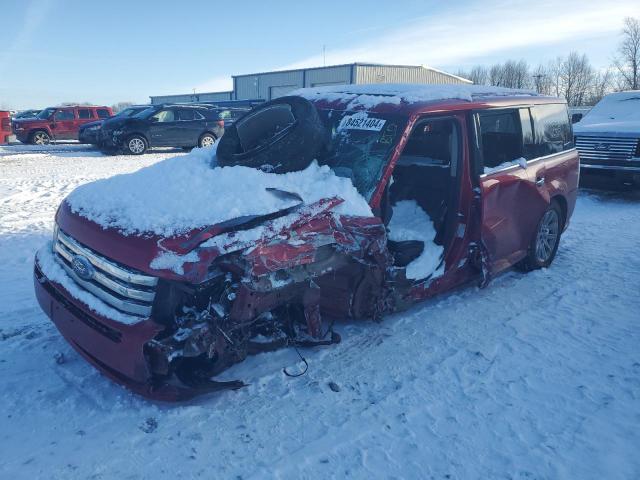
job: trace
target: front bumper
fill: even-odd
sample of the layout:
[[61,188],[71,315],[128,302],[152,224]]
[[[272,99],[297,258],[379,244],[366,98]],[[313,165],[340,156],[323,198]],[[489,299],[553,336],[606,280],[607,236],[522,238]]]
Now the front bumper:
[[79,132],[79,136],[78,139],[80,143],[93,144],[98,144],[99,135],[99,131],[92,131],[84,130]]
[[131,325],[123,324],[97,314],[72,297],[66,289],[45,276],[36,257],[34,268],[34,283],[36,296],[41,307],[58,329],[62,335],[77,352],[102,373],[112,380],[145,397],[156,400],[171,401],[185,400],[193,397],[198,393],[194,390],[160,381],[152,377],[144,353],[144,345],[155,337],[164,328],[150,319]]

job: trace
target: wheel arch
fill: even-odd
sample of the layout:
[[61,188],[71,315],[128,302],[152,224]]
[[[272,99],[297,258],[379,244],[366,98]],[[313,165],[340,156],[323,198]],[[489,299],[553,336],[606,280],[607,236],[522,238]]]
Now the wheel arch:
[[568,203],[565,197],[561,194],[557,194],[551,198],[551,203],[555,203],[559,205],[562,213],[562,222],[563,230],[566,223],[568,212]]

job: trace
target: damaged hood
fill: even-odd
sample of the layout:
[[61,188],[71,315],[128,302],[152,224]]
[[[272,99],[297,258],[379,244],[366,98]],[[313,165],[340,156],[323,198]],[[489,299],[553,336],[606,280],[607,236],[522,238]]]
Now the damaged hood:
[[[335,229],[330,226],[341,219],[334,210],[344,202],[339,197],[324,198],[310,205],[299,202],[287,208],[265,215],[240,217],[171,237],[151,234],[143,235],[127,235],[115,228],[106,228],[73,212],[67,202],[63,202],[56,215],[56,222],[61,229],[81,243],[107,258],[153,276],[196,283],[206,278],[208,266],[220,256],[244,250],[249,258],[276,243],[287,246],[291,251],[311,253],[320,246],[336,242]],[[366,224],[378,224],[379,220],[373,217],[365,218],[352,217],[343,219],[347,224],[357,218]],[[290,195],[287,191],[279,194]],[[279,261],[273,258],[274,265]]]

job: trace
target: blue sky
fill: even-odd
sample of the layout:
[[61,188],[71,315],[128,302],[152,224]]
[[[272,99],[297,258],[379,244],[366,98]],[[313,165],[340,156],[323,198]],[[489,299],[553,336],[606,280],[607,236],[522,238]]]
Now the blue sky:
[[450,71],[476,64],[523,58],[534,65],[574,51],[587,53],[595,67],[607,67],[616,47],[624,16],[640,16],[639,0],[594,1],[586,0],[531,0],[441,1],[279,1],[216,2],[207,0],[101,0],[1,0],[0,5],[3,45],[0,51],[0,106],[15,108],[36,108],[67,101],[87,101],[109,105],[118,101],[148,102],[148,95],[231,89],[231,75],[274,69],[322,65],[322,48],[325,44],[327,65],[357,61],[405,64],[422,64]]

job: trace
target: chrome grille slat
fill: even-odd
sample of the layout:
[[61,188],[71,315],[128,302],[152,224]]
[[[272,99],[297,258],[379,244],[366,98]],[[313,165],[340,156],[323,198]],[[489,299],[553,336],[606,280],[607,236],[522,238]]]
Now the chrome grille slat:
[[585,160],[593,160],[606,162],[609,161],[626,161],[634,158],[638,145],[639,139],[635,138],[608,137],[602,136],[576,136],[576,147],[581,158]]
[[[146,317],[150,316],[155,295],[155,287],[158,282],[158,278],[134,272],[107,259],[80,244],[68,235],[59,230],[54,245],[54,249],[58,261],[70,277],[80,286],[114,308],[124,313]],[[87,280],[78,276],[72,266],[73,258],[77,255],[85,257],[95,269],[93,277]]]
[[80,245],[70,237],[59,230],[58,239],[68,247],[71,251],[84,256],[96,267],[109,273],[114,276],[123,280],[129,283],[136,283],[141,285],[154,286],[158,283],[158,278],[134,273],[126,270],[116,264],[96,255],[90,250]]

